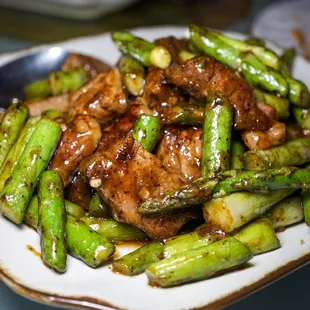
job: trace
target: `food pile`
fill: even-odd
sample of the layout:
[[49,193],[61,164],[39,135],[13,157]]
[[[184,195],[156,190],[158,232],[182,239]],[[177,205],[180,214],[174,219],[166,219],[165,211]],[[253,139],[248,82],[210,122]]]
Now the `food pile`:
[[[145,272],[151,285],[167,287],[204,279],[245,264],[255,255],[277,249],[281,246],[275,232],[303,220],[310,226],[310,171],[306,165],[310,160],[310,95],[306,85],[292,76],[291,70],[295,54],[292,48],[279,55],[266,47],[263,40],[256,38],[237,40],[220,33],[191,25],[189,38],[166,37],[150,42],[126,32],[112,32],[112,39],[122,54],[114,68],[89,56],[70,54],[61,70],[51,72],[46,78],[29,84],[25,90],[26,101],[14,100],[3,116],[0,127],[0,212],[16,224],[26,223],[40,233],[42,260],[47,266],[61,273],[66,271],[67,252],[94,268],[112,260],[113,271],[132,276]],[[145,240],[147,244],[118,259],[112,259],[117,242]]]

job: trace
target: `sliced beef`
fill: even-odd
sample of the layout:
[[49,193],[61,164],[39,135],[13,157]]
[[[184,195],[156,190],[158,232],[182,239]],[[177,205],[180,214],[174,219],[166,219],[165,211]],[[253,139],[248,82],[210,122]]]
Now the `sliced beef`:
[[60,144],[51,162],[50,169],[53,170],[58,171],[62,178],[65,187],[69,182],[76,171],[82,159],[83,159],[93,154],[97,148],[101,138],[101,129],[99,124],[94,117],[84,115],[78,115],[72,122],[67,125],[67,128],[63,134]]
[[190,182],[201,176],[200,168],[202,145],[202,130],[193,128],[174,128],[172,127],[165,130],[165,133],[157,149],[156,155],[161,161],[164,164],[171,170],[182,178],[185,182]]
[[184,184],[178,176],[166,168],[157,157],[145,150],[139,143],[135,141],[130,133],[126,136],[104,150],[99,150],[92,156],[82,161],[80,168],[81,171],[90,182],[96,179],[96,189],[99,193],[104,201],[110,206],[113,216],[119,221],[128,223],[136,226],[145,231],[151,238],[160,239],[164,239],[174,236],[179,230],[193,215],[188,211],[170,214],[146,216],[139,213],[138,208],[141,202],[149,198],[158,196],[161,193],[179,188]]
[[236,130],[259,130],[264,131],[269,129],[274,120],[270,118],[258,107],[253,95],[253,89],[246,81],[223,64],[211,57],[205,56],[199,56],[188,61],[182,65],[173,65],[164,71],[168,82],[181,88],[190,94],[202,99],[213,93],[221,93],[229,99],[233,106],[235,111],[234,124]]

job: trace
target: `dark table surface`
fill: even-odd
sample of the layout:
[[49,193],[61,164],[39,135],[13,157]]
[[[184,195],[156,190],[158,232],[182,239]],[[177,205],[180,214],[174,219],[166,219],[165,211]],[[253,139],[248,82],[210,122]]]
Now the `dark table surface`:
[[[265,0],[236,0],[176,1],[163,0],[155,1],[150,0],[140,2],[132,7],[125,10],[108,15],[99,20],[85,22],[60,19],[5,9],[0,8],[0,53],[27,47],[36,44],[57,41],[79,36],[95,34],[115,29],[152,25],[173,24],[186,24],[194,22],[213,28],[235,30],[243,32],[250,32],[253,17],[267,4],[275,1]],[[280,309],[309,309],[308,293],[309,289],[310,264],[267,287],[228,307],[229,310],[262,309],[271,310]],[[16,294],[0,282],[0,310],[51,310],[55,308],[30,301]]]

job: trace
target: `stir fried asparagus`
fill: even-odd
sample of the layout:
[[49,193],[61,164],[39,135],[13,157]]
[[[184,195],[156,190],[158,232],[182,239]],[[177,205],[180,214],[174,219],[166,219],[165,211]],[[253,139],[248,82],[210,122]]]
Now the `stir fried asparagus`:
[[231,193],[244,190],[251,191],[258,191],[266,193],[279,189],[287,189],[310,188],[310,171],[306,169],[297,169],[293,167],[285,167],[277,169],[268,169],[264,171],[229,171],[223,174],[224,180],[214,179],[208,179],[202,178],[198,179],[181,189],[164,193],[154,198],[147,200],[140,205],[139,211],[143,214],[150,214],[161,213],[194,205],[198,205],[206,202],[212,198],[218,198],[223,197]]
[[39,215],[39,230],[41,237],[41,246],[42,258],[45,264],[59,272],[62,273],[66,271],[66,263],[67,255],[65,226],[66,228],[66,214],[63,193],[63,187],[60,175],[55,171],[46,171],[41,174],[38,187]]
[[169,52],[166,48],[162,46],[158,46],[143,39],[137,37],[127,32],[113,32],[112,35],[112,39],[117,46],[123,54],[128,54],[146,66],[150,66],[153,65],[160,68],[164,69],[168,67],[171,61],[171,56]]
[[105,218],[109,217],[109,212],[108,207],[104,201],[103,201],[98,193],[95,193],[92,198],[90,202],[89,208],[88,212],[91,217],[100,218]]
[[25,214],[26,208],[31,198],[37,183],[40,174],[45,170],[61,136],[62,132],[60,125],[47,119],[42,118],[37,124],[29,140],[12,173],[12,175],[5,184],[0,197],[0,212],[14,222],[18,224],[22,222]]
[[112,263],[113,271],[118,272],[122,274],[130,276],[139,274],[144,272],[147,267],[163,258],[163,244],[157,241],[153,241],[153,242],[141,247],[134,251],[124,256],[117,260]]
[[231,104],[226,98],[222,98],[218,96],[212,98],[206,108],[203,129],[203,137],[202,168],[201,174],[203,178],[214,177],[218,174],[230,168],[230,150],[232,125],[233,113]]
[[243,167],[243,163],[241,158],[245,151],[245,147],[241,141],[236,140],[232,140],[231,145],[231,158],[230,165],[231,169],[238,170],[242,169]]
[[206,246],[184,252],[162,260],[149,266],[146,270],[146,274],[149,280],[149,284],[154,286],[167,287],[175,286],[184,283],[196,281],[208,278],[221,271],[238,267],[242,265],[252,258],[253,255],[250,249],[234,238],[230,237],[221,240]]
[[269,210],[268,216],[272,222],[274,229],[279,229],[284,228],[290,225],[295,224],[302,221],[304,217],[300,196],[296,195],[287,198],[281,201]]
[[17,138],[23,126],[27,119],[29,114],[28,109],[25,105],[20,102],[16,102],[12,104],[6,111],[0,125],[0,168],[2,168],[4,162],[10,150]]
[[126,87],[129,93],[134,96],[140,96],[143,94],[145,83],[145,71],[143,66],[136,60],[132,57],[128,55],[123,55],[120,59],[118,63],[118,66],[123,76],[123,80]]

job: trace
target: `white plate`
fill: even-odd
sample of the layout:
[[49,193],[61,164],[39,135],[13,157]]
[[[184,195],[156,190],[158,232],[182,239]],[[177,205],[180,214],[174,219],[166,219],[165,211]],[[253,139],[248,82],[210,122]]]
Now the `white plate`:
[[256,17],[252,27],[253,36],[262,37],[275,42],[285,47],[289,47],[294,46],[298,49],[298,44],[292,34],[292,30],[298,28],[302,29],[307,39],[307,42],[310,42],[310,0],[303,0],[299,1],[291,1],[276,3],[268,6]]
[[0,5],[6,7],[26,11],[61,17],[66,18],[82,20],[96,19],[106,14],[120,10],[132,4],[138,0],[8,0],[0,0]]
[[[63,275],[59,275],[44,266],[39,258],[26,248],[29,244],[38,251],[40,250],[38,234],[25,226],[17,227],[4,218],[0,216],[0,270],[3,281],[19,293],[38,301],[59,305],[63,305],[94,309],[102,309],[115,308],[141,310],[156,310],[160,309],[173,310],[200,308],[206,306],[211,309],[217,309],[234,301],[284,275],[309,261],[310,257],[310,229],[304,224],[296,225],[279,234],[282,247],[278,250],[254,257],[247,268],[232,272],[212,279],[168,289],[153,288],[147,285],[147,279],[144,274],[134,277],[128,277],[113,273],[108,266],[95,269],[89,268],[79,260],[69,257],[68,262],[68,271]],[[68,49],[96,56],[113,64],[117,59],[119,55],[108,34],[78,39],[57,44]],[[137,29],[135,33],[151,40],[158,37],[172,35],[180,37],[188,33],[184,28],[168,27]],[[303,80],[310,86],[310,78],[308,74],[310,67],[309,63],[300,57],[296,61],[294,70],[295,76]],[[32,51],[32,50],[0,56],[0,65],[13,58]]]

